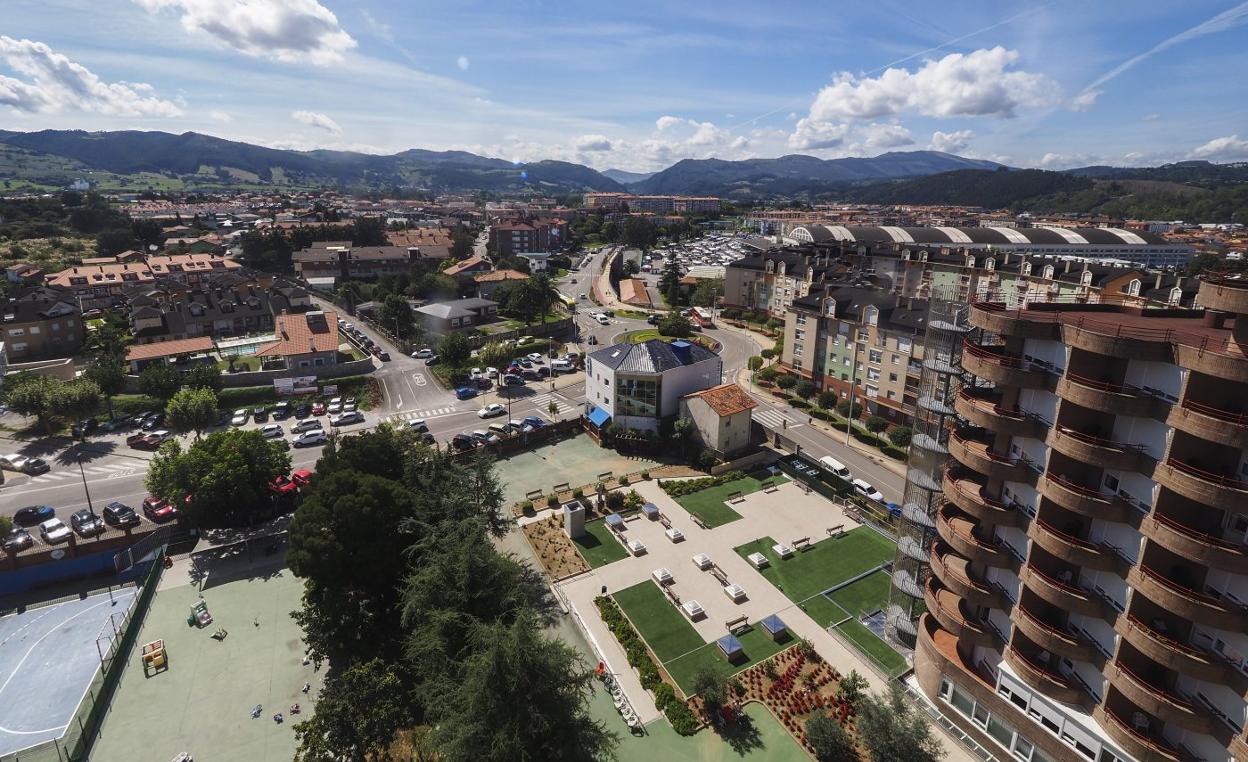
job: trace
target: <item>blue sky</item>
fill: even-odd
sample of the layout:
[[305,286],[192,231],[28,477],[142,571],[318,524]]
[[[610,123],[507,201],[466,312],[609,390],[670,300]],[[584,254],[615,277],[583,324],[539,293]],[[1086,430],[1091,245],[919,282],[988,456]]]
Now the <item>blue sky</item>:
[[683,158],[741,158],[803,153],[829,158],[931,148],[1023,166],[1058,168],[1087,164],[1146,165],[1191,158],[1248,161],[1248,10],[1248,2],[1084,0],[1037,2],[760,2],[736,0],[608,3],[534,0],[410,2],[371,0],[5,0],[0,28],[0,129],[48,128],[190,130],[283,148],[335,148],[385,153],[411,148],[462,149],[518,161],[552,158],[639,171],[656,170]]

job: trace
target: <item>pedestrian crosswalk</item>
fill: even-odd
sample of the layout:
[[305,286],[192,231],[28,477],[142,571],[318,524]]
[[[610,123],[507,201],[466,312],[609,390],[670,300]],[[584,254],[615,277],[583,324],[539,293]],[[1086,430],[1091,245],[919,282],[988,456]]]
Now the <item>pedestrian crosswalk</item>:
[[537,394],[536,396],[523,398],[523,402],[534,405],[542,412],[550,412],[549,407],[552,402],[556,405],[556,414],[565,410],[571,403],[560,395],[553,393]]
[[[88,481],[125,477],[146,472],[147,462],[139,460],[133,460],[126,462],[122,462],[104,465],[84,466],[83,471]],[[69,466],[62,470],[55,470],[32,478],[29,484],[52,484],[74,480],[80,480],[82,476],[76,467]]]
[[756,410],[753,414],[753,419],[758,421],[768,428],[777,429],[793,428],[799,425],[796,418],[779,410],[773,409]]
[[385,417],[383,420],[387,422],[399,424],[409,421],[436,418],[456,412],[456,408],[452,406],[446,406],[437,408],[415,411],[409,411],[395,414]]

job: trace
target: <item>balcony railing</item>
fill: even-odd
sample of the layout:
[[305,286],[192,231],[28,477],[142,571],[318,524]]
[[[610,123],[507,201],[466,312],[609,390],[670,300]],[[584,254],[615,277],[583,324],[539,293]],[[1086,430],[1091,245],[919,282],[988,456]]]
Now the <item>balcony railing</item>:
[[1102,705],[1099,708],[1106,720],[1117,730],[1128,737],[1146,750],[1156,755],[1158,759],[1173,760],[1180,760],[1185,759],[1184,753],[1167,742],[1159,735],[1155,737],[1152,733],[1139,732],[1131,723],[1116,715],[1108,706]]
[[1175,532],[1202,544],[1207,545],[1232,553],[1245,553],[1248,549],[1244,544],[1230,542],[1222,538],[1196,530],[1164,515],[1156,512],[1152,517],[1156,522],[1171,529]]
[[1243,481],[1236,478],[1204,470],[1171,456],[1166,462],[1167,465],[1179,471],[1204,481],[1213,483],[1226,488],[1244,491],[1248,491],[1248,482]]
[[1174,581],[1157,571],[1146,565],[1141,564],[1137,567],[1143,575],[1170,592],[1205,605],[1222,608],[1243,608],[1238,602],[1209,595],[1186,586]]
[[1198,414],[1218,419],[1220,421],[1241,426],[1248,426],[1248,413],[1234,412],[1196,402],[1185,398],[1180,404],[1181,409],[1188,410]]
[[1145,448],[1141,445],[1118,442],[1114,440],[1085,433],[1059,424],[1056,428],[1062,435],[1093,446],[1125,453],[1132,453],[1147,454]]
[[1156,629],[1134,615],[1127,615],[1127,626],[1141,631],[1150,639],[1157,642],[1169,649],[1185,655],[1194,660],[1205,661],[1211,661],[1212,653],[1174,639]]

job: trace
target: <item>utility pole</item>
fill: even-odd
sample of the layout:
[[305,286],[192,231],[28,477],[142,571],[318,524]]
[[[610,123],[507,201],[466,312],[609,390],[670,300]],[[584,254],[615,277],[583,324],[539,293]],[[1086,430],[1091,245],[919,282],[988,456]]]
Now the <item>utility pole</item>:
[[853,348],[851,364],[849,400],[849,413],[846,417],[845,446],[851,446],[850,441],[852,423],[855,411],[856,405],[857,359],[858,354],[857,337],[857,325],[851,327],[851,340]]
[[78,452],[77,462],[80,470],[80,474],[88,503],[88,507],[92,517],[96,516],[90,496],[84,468],[83,468],[81,451]]

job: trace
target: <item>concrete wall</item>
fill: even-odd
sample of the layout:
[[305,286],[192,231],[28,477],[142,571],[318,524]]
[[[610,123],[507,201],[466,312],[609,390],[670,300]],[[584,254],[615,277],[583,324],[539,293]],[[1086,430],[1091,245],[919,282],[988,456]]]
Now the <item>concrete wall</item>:
[[663,373],[660,389],[660,402],[659,417],[665,417],[678,414],[680,409],[680,399],[688,394],[721,384],[722,372],[722,362],[718,357],[713,360],[709,360],[673,369]]
[[76,376],[76,369],[71,358],[59,358],[61,359],[39,361],[23,363],[12,363],[8,365],[6,375],[24,372],[29,372],[38,375],[47,376],[64,381],[72,381]]

